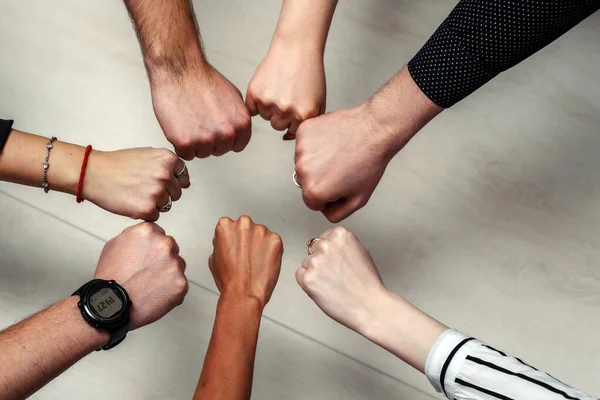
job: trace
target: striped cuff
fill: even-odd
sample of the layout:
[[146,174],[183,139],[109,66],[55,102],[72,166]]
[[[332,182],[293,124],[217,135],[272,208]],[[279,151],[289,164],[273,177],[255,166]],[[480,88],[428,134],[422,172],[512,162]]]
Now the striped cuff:
[[452,380],[456,375],[460,367],[460,363],[452,363],[452,359],[463,360],[472,348],[481,344],[481,342],[452,329],[448,329],[440,335],[432,347],[428,355],[425,366],[425,373],[429,381],[437,392],[446,394],[446,383]]

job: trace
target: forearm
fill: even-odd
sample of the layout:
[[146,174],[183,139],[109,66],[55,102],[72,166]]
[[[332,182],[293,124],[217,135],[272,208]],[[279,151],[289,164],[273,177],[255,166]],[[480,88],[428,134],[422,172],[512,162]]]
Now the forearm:
[[411,61],[408,66],[415,81],[431,100],[443,107],[449,107],[466,97],[500,73],[522,61],[555,40],[591,14],[600,8],[600,0],[558,0],[554,1],[536,0],[506,1],[462,0]]
[[191,0],[124,0],[126,6],[135,26],[147,70],[151,81],[163,75],[180,75],[191,69],[206,67],[206,62]]
[[222,295],[219,300],[213,332],[194,399],[229,400],[250,399],[252,384],[255,354],[262,311],[262,307],[259,302],[250,298],[240,299]]
[[322,56],[323,55],[328,34],[337,3],[337,0],[284,0],[275,32],[273,37],[272,46],[282,43],[286,45],[290,45],[299,46],[317,52]]
[[371,118],[376,130],[382,132],[386,139],[390,159],[402,149],[411,138],[431,120],[444,110],[428,98],[415,83],[406,66],[373,95],[363,106],[367,114]]
[[384,291],[378,298],[374,299],[368,313],[369,317],[364,319],[357,331],[371,341],[392,353],[419,371],[424,372],[426,359],[434,343],[440,335],[447,327],[421,311],[402,297],[390,292]]
[[100,347],[109,340],[108,334],[93,328],[84,321],[77,306],[78,297],[70,297],[31,317],[5,330],[0,333],[0,399],[19,399],[27,397],[39,389],[86,355]]
[[[43,164],[45,160],[46,148],[49,138],[26,133],[16,130],[12,130],[0,154],[0,180],[32,186],[41,187],[43,178]],[[51,190],[72,194],[76,193],[82,161],[84,156],[85,148],[58,140],[53,142],[53,146],[50,152],[49,165],[47,172],[47,179]]]

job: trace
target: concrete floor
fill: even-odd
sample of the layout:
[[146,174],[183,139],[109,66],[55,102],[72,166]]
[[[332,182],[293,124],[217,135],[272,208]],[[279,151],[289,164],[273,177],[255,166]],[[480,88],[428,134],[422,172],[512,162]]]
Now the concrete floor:
[[[501,76],[427,126],[391,164],[368,206],[344,223],[370,248],[388,286],[447,324],[478,337],[521,358],[590,394],[600,394],[600,268],[600,69],[600,14],[596,14],[543,51]],[[193,185],[168,214],[161,216],[160,224],[179,241],[192,287],[184,305],[156,324],[135,332],[115,351],[92,354],[33,397],[37,399],[187,399],[193,394],[211,331],[217,295],[206,262],[217,217],[247,214],[282,235],[286,248],[280,282],[266,311],[259,344],[254,389],[255,399],[428,399],[436,396],[425,378],[382,350],[328,319],[297,286],[293,273],[305,255],[305,241],[330,227],[324,217],[307,209],[291,179],[294,143],[284,142],[264,121],[253,119],[253,141],[243,153],[189,163]],[[15,119],[18,129],[107,150],[143,146],[169,147],[153,115],[147,81],[135,35],[121,1],[91,0],[0,0],[0,117]],[[61,298],[92,276],[103,243],[133,222],[67,196],[9,184],[0,184],[0,326],[6,326]],[[355,105],[363,101],[412,57],[455,4],[454,0],[344,0],[338,7],[326,53],[329,110]],[[207,0],[194,2],[210,61],[243,91],[267,49],[279,10],[279,0]]]

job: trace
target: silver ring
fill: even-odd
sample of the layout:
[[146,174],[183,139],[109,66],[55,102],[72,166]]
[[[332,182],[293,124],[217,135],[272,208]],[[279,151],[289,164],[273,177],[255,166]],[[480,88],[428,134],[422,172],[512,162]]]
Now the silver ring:
[[188,174],[188,171],[186,163],[182,160],[182,161],[184,165],[181,171],[180,172],[175,174],[175,177],[178,179]]
[[323,239],[317,238],[311,238],[307,243],[308,256],[313,254],[312,248],[311,248],[314,243]]
[[300,184],[297,181],[297,174],[295,170],[293,173],[293,174],[292,178],[294,183],[298,188],[302,188]]
[[167,204],[163,206],[159,207],[158,206],[158,211],[162,213],[166,213],[166,212],[170,211],[170,210],[172,206],[172,200],[170,196],[169,196]]

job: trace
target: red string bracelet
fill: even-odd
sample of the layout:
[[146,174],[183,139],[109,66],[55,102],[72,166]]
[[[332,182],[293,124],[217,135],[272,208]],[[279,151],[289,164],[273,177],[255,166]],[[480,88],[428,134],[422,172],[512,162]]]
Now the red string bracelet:
[[84,181],[85,173],[90,152],[92,150],[92,146],[88,145],[85,150],[78,185],[76,195],[76,199],[77,203],[80,203],[84,201],[84,199],[82,196],[83,183]]

